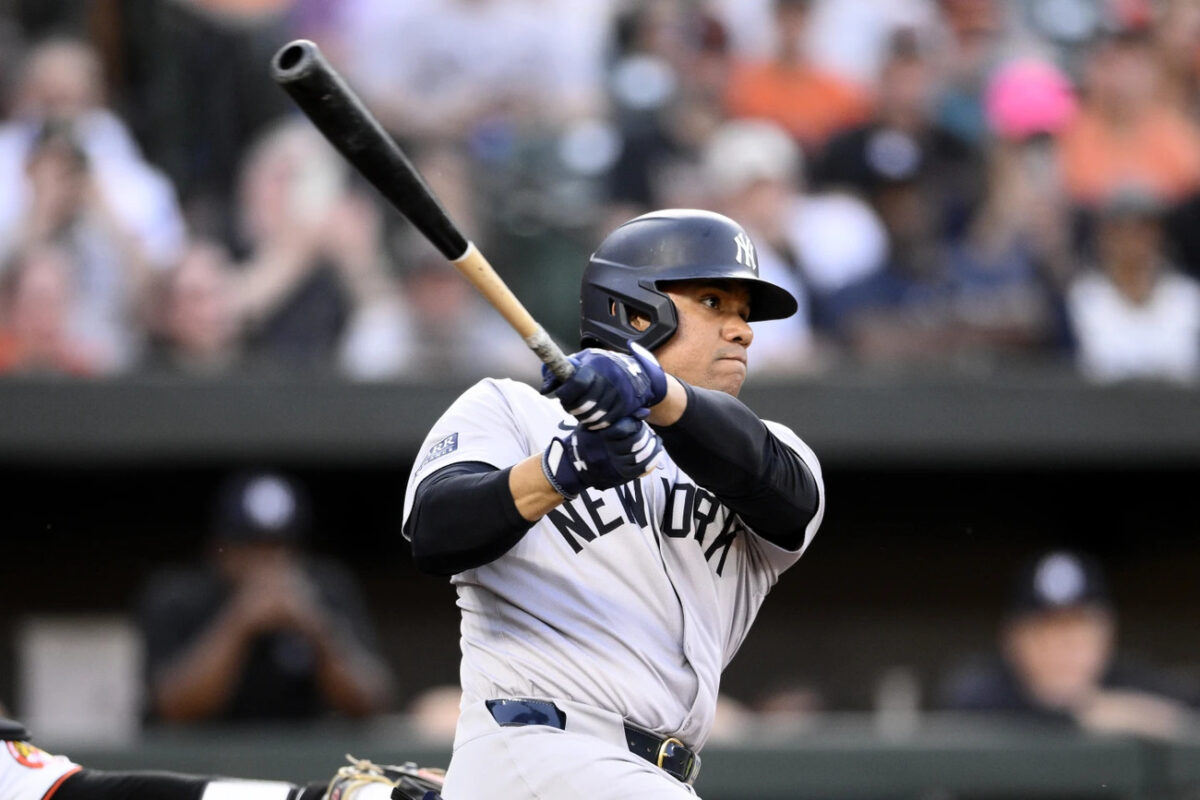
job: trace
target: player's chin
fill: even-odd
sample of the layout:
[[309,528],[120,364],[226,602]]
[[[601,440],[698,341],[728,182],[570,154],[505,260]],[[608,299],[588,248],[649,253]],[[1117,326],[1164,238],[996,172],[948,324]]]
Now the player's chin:
[[733,359],[720,359],[715,366],[709,388],[724,392],[736,397],[745,381],[747,374],[747,366],[745,362]]

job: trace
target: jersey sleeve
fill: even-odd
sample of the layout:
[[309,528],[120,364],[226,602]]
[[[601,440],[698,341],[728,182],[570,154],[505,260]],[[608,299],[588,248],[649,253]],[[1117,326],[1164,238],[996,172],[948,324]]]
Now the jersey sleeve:
[[412,509],[417,486],[426,478],[445,466],[465,462],[483,463],[501,469],[511,466],[531,454],[527,438],[521,431],[509,397],[497,380],[485,379],[464,392],[433,425],[420,448],[406,487],[403,516],[405,523]]
[[783,571],[796,562],[802,555],[814,537],[822,521],[825,510],[825,491],[820,464],[814,452],[788,427],[776,422],[764,420],[766,426],[774,436],[797,454],[808,468],[816,484],[818,495],[818,503],[816,511],[805,527],[804,540],[798,549],[790,550],[776,545],[757,535],[752,538],[751,545],[760,564],[770,581],[760,589],[764,594]]

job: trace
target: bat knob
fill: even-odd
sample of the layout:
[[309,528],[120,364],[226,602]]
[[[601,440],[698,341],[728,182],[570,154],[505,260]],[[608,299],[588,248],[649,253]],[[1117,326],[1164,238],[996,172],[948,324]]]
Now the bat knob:
[[271,62],[272,77],[277,83],[286,84],[304,77],[314,69],[321,59],[320,49],[315,42],[305,39],[297,39],[286,44],[277,51]]

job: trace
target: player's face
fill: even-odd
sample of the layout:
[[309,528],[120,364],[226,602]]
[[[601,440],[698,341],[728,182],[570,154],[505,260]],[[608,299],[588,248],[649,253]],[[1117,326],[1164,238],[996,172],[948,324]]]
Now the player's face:
[[654,352],[665,371],[692,385],[721,391],[737,396],[746,377],[747,367],[747,351],[753,339],[753,332],[746,320],[750,312],[750,295],[745,286],[735,281],[694,280],[671,283],[663,288],[674,303],[678,317],[678,328],[671,338]]

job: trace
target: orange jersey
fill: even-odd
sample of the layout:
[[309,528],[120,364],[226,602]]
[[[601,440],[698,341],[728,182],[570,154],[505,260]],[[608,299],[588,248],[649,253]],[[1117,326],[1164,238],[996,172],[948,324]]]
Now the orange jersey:
[[728,113],[735,117],[756,117],[772,120],[791,132],[806,148],[819,149],[833,134],[864,122],[870,114],[871,104],[868,92],[832,73],[807,64],[785,65],[774,62],[737,64],[733,69],[726,89],[725,102]]

